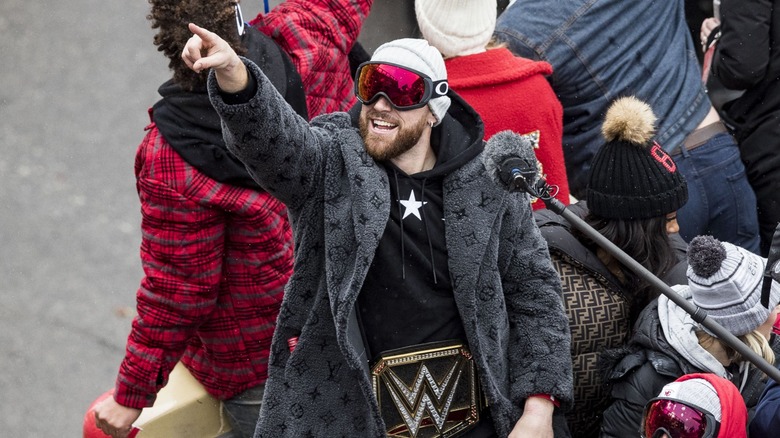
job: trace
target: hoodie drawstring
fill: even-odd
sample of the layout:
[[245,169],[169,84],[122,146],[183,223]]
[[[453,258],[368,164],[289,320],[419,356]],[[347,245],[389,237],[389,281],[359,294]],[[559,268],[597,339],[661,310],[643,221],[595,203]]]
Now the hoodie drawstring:
[[[435,264],[434,256],[430,234],[428,228],[428,221],[426,220],[427,216],[424,211],[420,212],[424,227],[429,248],[431,266],[433,277],[434,284],[438,284],[437,279]],[[425,202],[425,187],[427,179],[423,179],[422,183],[421,192],[421,199],[420,201],[424,206]]]
[[[428,225],[427,216],[423,210],[420,210],[420,216],[423,223],[429,249],[430,261],[434,284],[438,284],[435,264],[434,253]],[[400,232],[402,263],[402,279],[406,280],[405,271],[405,255],[404,232],[404,221],[401,218],[400,222]],[[425,203],[425,190],[427,179],[423,179],[421,188],[420,201],[421,205]],[[400,188],[397,170],[393,169],[393,175],[396,189],[396,193],[400,195]],[[399,217],[403,218],[403,212],[401,209],[401,203],[396,201]]]
[[[404,234],[404,229],[403,218],[398,222],[400,222],[400,238],[401,244],[402,266],[402,279],[406,280],[405,279],[405,257]],[[396,189],[396,193],[400,196],[400,189],[398,179],[398,175],[397,171],[393,168],[393,172]],[[401,203],[397,201],[396,202],[399,214],[399,218],[403,217],[403,213],[401,209]]]
[[742,362],[741,362],[739,367],[739,371],[742,375],[742,380],[739,389],[740,392],[742,392],[747,382],[749,375],[749,362],[745,361],[744,361]]

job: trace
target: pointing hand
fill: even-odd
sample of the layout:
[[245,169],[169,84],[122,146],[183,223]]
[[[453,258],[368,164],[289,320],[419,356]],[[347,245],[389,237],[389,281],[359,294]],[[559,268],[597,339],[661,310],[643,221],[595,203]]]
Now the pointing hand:
[[188,26],[193,35],[187,42],[182,52],[182,59],[189,68],[196,72],[200,72],[206,69],[214,69],[219,87],[225,93],[236,93],[246,88],[248,81],[248,73],[246,67],[230,45],[215,33],[191,23]]

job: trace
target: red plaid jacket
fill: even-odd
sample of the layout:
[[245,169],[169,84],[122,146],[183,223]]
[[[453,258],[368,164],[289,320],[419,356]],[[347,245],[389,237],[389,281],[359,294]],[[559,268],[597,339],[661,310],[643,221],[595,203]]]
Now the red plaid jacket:
[[127,344],[126,355],[121,365],[114,396],[117,402],[125,406],[139,408],[151,406],[173,367],[180,359],[212,395],[220,399],[227,399],[265,381],[270,343],[285,284],[292,271],[293,252],[291,231],[283,204],[265,193],[219,183],[201,173],[182,159],[163,138],[153,122],[145,129],[149,132],[138,148],[135,165],[138,192],[142,208],[142,233],[141,256],[145,276],[137,293],[138,316],[134,319]]
[[272,37],[291,58],[301,77],[307,98],[308,113],[310,117],[336,111],[346,111],[356,103],[348,58],[348,54],[358,37],[363,22],[370,12],[374,0],[288,0],[277,6],[267,14],[261,14],[249,23],[267,35]]

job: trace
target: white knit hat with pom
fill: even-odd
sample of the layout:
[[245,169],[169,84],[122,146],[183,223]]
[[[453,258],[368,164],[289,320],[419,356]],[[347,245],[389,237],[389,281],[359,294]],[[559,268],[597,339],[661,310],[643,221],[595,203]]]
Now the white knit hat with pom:
[[760,299],[766,259],[740,247],[727,242],[721,242],[711,236],[698,236],[691,240],[688,250],[688,266],[687,277],[694,304],[706,311],[707,315],[735,336],[742,336],[758,328],[768,319],[771,311],[780,301],[780,283],[772,282],[768,309],[761,305]]

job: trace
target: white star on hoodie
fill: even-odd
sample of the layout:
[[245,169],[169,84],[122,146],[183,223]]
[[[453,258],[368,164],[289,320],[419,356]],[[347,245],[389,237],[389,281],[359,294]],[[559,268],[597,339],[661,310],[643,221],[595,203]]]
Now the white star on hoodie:
[[417,201],[413,190],[412,189],[408,200],[398,200],[405,208],[402,220],[406,218],[407,216],[412,215],[416,216],[417,218],[421,220],[421,216],[419,211],[421,207],[428,202],[423,202]]

